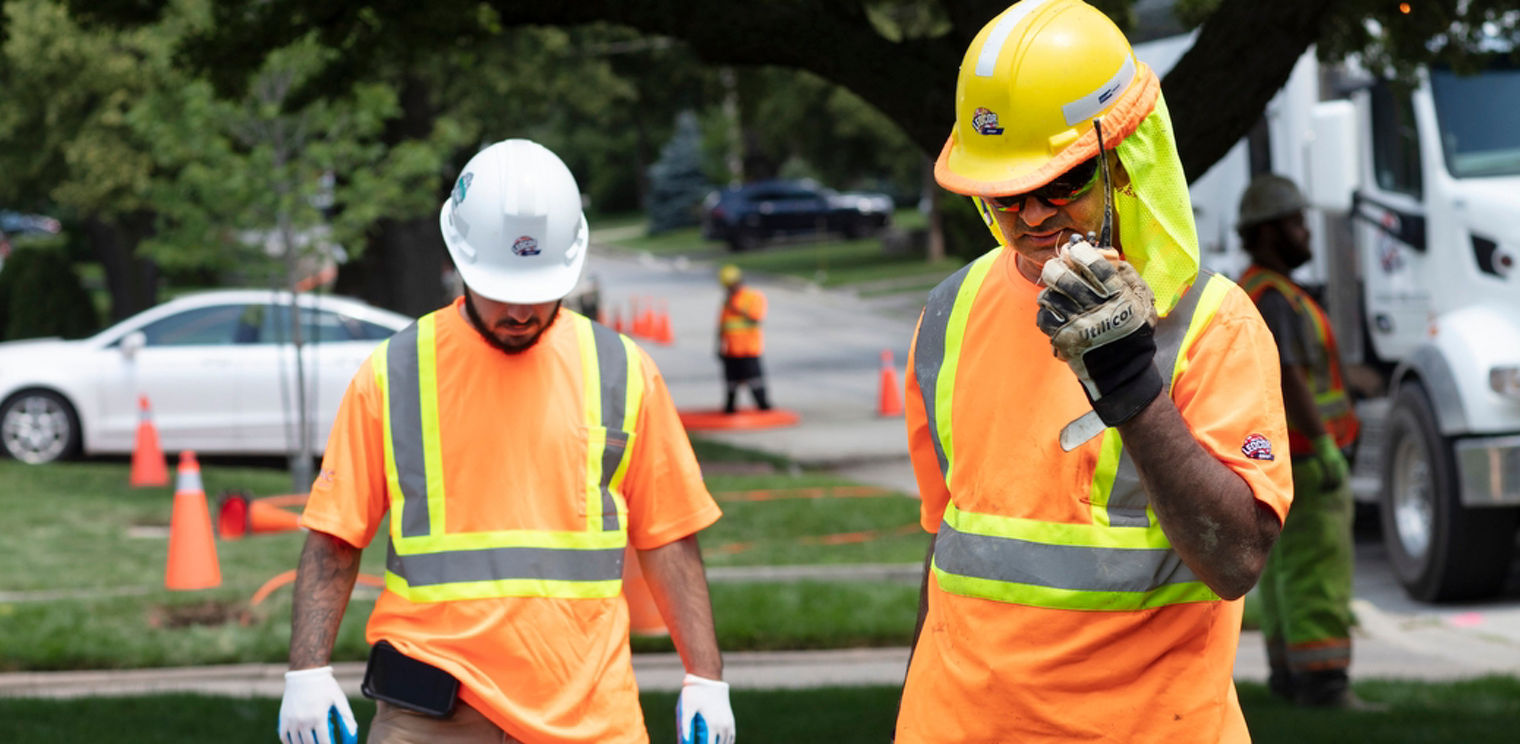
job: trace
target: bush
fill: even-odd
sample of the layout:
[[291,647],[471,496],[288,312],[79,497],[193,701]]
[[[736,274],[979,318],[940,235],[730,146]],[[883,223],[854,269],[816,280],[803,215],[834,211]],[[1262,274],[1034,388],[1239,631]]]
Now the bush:
[[15,250],[0,272],[0,338],[8,340],[53,336],[68,338],[82,338],[99,330],[99,320],[90,297],[63,251],[54,246],[31,246]]
[[659,159],[649,170],[650,191],[648,209],[650,234],[654,234],[699,223],[698,207],[711,188],[702,171],[701,134],[695,114],[688,111],[679,115],[674,133],[663,149]]
[[995,247],[996,243],[972,200],[962,195],[945,193],[940,200],[942,227],[947,255],[957,257],[969,262]]

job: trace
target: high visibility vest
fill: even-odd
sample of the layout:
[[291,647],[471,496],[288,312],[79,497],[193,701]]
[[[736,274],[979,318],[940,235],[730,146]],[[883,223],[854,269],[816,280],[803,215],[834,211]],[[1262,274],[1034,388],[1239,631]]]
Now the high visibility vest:
[[723,355],[738,357],[761,356],[763,341],[760,321],[750,319],[733,308],[741,308],[754,315],[763,300],[756,290],[745,287],[739,289],[733,299],[726,298],[720,314],[720,327],[721,351]]
[[[932,566],[939,588],[954,594],[1028,606],[1078,610],[1133,611],[1173,604],[1221,600],[1177,555],[1162,530],[1117,429],[1105,427],[1094,412],[1089,411],[1062,431],[1059,445],[1068,452],[1101,434],[1101,447],[1089,493],[1092,521],[1083,524],[977,513],[958,508],[953,488],[936,538]],[[932,442],[947,489],[956,465],[952,410],[957,384],[957,368],[975,298],[1000,251],[992,251],[958,272],[930,293],[915,345],[914,371],[923,397]],[[1214,316],[1232,283],[1204,269],[1155,330],[1157,368],[1162,371],[1166,395],[1187,366],[1187,350]]]
[[428,314],[375,349],[371,363],[383,401],[383,436],[391,520],[385,579],[386,588],[413,603],[506,597],[611,598],[621,593],[622,563],[627,542],[627,507],[620,491],[642,399],[644,379],[636,347],[624,336],[568,310],[560,321],[571,323],[578,338],[583,382],[584,423],[589,433],[585,466],[587,521],[577,529],[448,532],[445,527],[447,464],[443,461],[439,410],[434,316]]
[[[1344,383],[1337,343],[1327,315],[1313,298],[1282,274],[1252,264],[1242,275],[1241,286],[1255,304],[1268,290],[1276,290],[1286,298],[1297,314],[1302,328],[1314,337],[1319,353],[1309,366],[1311,388],[1324,428],[1342,448],[1349,447],[1355,440],[1359,431],[1359,423]],[[1290,453],[1307,455],[1315,450],[1308,435],[1294,428],[1290,419],[1289,424]]]

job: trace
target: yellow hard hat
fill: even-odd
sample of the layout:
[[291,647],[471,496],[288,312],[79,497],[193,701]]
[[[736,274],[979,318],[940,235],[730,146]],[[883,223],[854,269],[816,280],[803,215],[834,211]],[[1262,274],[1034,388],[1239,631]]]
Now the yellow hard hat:
[[1098,153],[1092,120],[1102,117],[1105,148],[1112,149],[1138,126],[1153,106],[1160,83],[1152,71],[1136,59],[1128,41],[1114,23],[1100,11],[1078,0],[1025,0],[1009,7],[981,29],[966,51],[957,80],[955,125],[936,163],[934,176],[940,185],[953,192],[970,195],[1016,194],[1032,190]]
[[723,286],[728,287],[738,283],[742,277],[742,273],[736,265],[728,264],[721,267],[718,274],[719,281]]

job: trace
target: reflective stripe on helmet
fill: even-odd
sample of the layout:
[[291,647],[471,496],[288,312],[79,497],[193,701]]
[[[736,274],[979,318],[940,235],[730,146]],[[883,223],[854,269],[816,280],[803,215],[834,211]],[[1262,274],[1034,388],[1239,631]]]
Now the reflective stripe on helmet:
[[627,338],[567,310],[562,320],[573,324],[582,360],[584,426],[587,430],[586,493],[587,521],[581,530],[513,530],[453,533],[445,531],[445,498],[436,370],[435,317],[428,315],[379,346],[370,360],[384,404],[382,415],[385,462],[392,514],[386,578],[386,588],[413,602],[516,596],[576,598],[615,597],[621,590],[622,560],[627,541],[626,508],[619,489],[627,468],[643,394],[643,378],[637,350]]

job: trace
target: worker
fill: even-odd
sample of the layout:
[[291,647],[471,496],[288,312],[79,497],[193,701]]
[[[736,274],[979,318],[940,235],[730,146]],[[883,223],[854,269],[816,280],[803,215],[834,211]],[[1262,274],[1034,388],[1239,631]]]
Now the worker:
[[361,551],[388,520],[385,586],[370,615],[365,638],[373,645],[364,690],[378,701],[369,742],[647,742],[628,644],[629,614],[620,590],[625,548],[631,544],[686,671],[676,710],[682,742],[733,742],[734,727],[696,534],[719,518],[661,376],[652,360],[627,338],[561,305],[583,272],[589,234],[576,181],[559,157],[535,142],[513,138],[487,147],[469,160],[439,215],[444,241],[463,281],[464,295],[383,342],[360,368],[346,393],[300,524],[309,530],[296,578],[290,659],[278,731],[285,742],[354,741],[355,719],[330,667],[330,652],[354,583]]
[[724,304],[719,316],[718,339],[718,355],[723,366],[726,393],[724,410],[726,414],[735,414],[738,390],[742,386],[747,387],[760,410],[770,410],[761,362],[763,347],[763,335],[761,323],[766,313],[766,298],[761,292],[744,284],[741,269],[729,263],[720,268],[719,280],[725,291]]
[[991,741],[1241,742],[1250,740],[1232,680],[1245,596],[1258,577],[1292,499],[1277,359],[1270,334],[1244,292],[1224,277],[1201,270],[1187,187],[1157,75],[1137,59],[1122,32],[1097,9],[1076,0],[1024,1],[1004,10],[975,35],[959,69],[953,130],[934,167],[939,185],[972,198],[999,245],[934,288],[916,330],[907,371],[906,422],[924,529],[931,533],[915,637],[895,728],[897,743]]
[[1241,198],[1237,228],[1252,263],[1241,276],[1241,286],[1255,302],[1276,342],[1281,368],[1282,392],[1286,412],[1295,497],[1293,506],[1261,578],[1262,624],[1270,668],[1269,689],[1301,705],[1367,708],[1350,690],[1348,673],[1351,653],[1353,546],[1353,508],[1347,451],[1356,441],[1359,425],[1344,382],[1335,337],[1326,313],[1308,293],[1290,278],[1291,272],[1311,259],[1304,198],[1292,180],[1266,173],[1253,179]]

